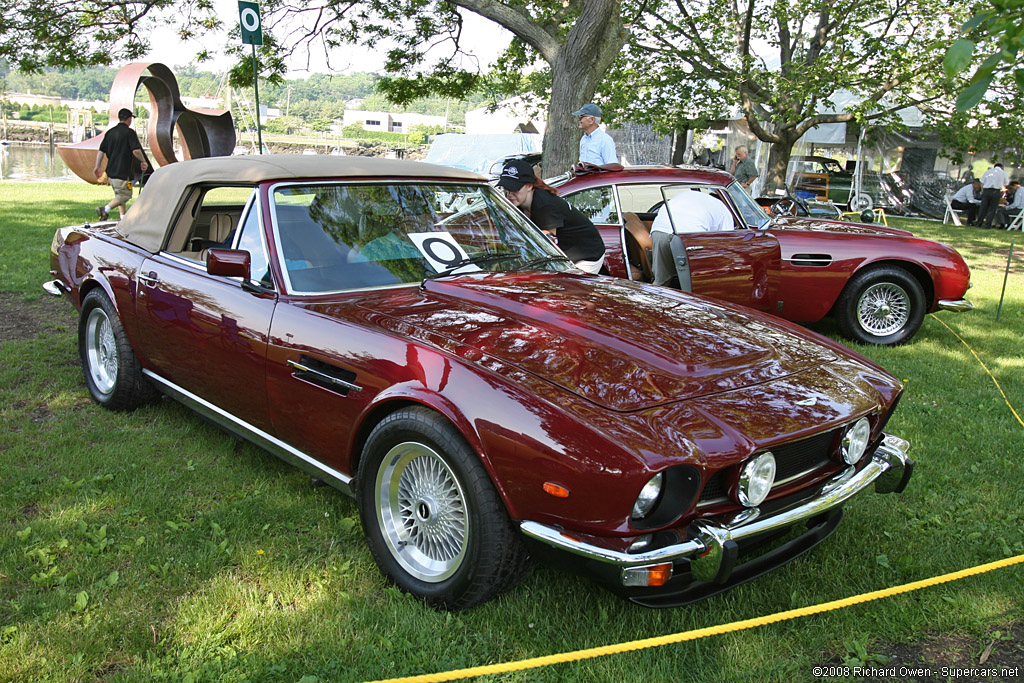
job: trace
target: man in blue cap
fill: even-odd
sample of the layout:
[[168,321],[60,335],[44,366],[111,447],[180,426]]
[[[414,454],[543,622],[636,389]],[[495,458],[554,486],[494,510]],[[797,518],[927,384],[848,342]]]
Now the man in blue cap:
[[577,111],[572,114],[579,119],[579,126],[584,132],[579,144],[579,162],[584,163],[589,163],[601,166],[617,162],[615,144],[610,135],[599,127],[602,110],[594,104],[586,104]]

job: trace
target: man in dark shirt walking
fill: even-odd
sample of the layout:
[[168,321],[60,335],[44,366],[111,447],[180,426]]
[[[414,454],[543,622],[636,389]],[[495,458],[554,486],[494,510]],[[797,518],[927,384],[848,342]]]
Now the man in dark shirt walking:
[[127,210],[127,202],[132,198],[132,188],[130,180],[132,173],[132,157],[138,158],[143,173],[148,167],[137,134],[130,126],[134,116],[131,110],[123,107],[118,113],[119,123],[105,132],[97,154],[94,171],[97,178],[101,178],[104,172],[103,161],[105,156],[107,160],[105,171],[114,193],[114,199],[106,205],[97,208],[97,214],[103,220],[107,219],[111,210],[118,206],[122,219]]

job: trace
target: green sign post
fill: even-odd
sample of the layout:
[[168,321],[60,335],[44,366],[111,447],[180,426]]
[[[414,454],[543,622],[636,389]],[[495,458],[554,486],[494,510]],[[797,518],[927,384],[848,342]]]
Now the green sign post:
[[242,44],[252,44],[252,58],[254,81],[255,105],[255,113],[259,154],[262,154],[263,148],[260,121],[258,82],[258,66],[256,50],[256,45],[263,45],[262,27],[258,2],[246,0],[239,0],[240,27],[241,31]]

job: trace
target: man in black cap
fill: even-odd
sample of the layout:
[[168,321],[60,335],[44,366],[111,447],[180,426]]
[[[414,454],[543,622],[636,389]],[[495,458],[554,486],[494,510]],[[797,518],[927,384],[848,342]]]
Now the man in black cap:
[[110,211],[119,206],[121,218],[127,210],[127,203],[132,197],[132,186],[130,181],[132,173],[132,156],[139,160],[142,172],[148,168],[137,134],[130,126],[134,116],[132,111],[123,107],[118,113],[119,123],[105,132],[97,154],[94,170],[97,179],[101,178],[104,172],[103,161],[105,156],[107,160],[105,172],[114,191],[114,199],[106,205],[96,208],[98,217],[103,220],[108,219]]
[[584,132],[579,144],[579,162],[584,163],[589,163],[601,166],[617,162],[615,143],[609,134],[599,127],[602,111],[596,104],[586,104],[577,111],[572,114],[578,118],[579,126]]

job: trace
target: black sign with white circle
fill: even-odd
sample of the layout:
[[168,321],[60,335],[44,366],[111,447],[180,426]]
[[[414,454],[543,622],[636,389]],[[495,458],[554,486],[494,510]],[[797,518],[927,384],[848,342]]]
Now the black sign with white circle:
[[239,0],[239,9],[242,44],[262,45],[263,43],[260,12],[258,3],[245,0]]

